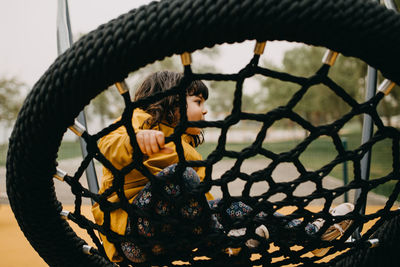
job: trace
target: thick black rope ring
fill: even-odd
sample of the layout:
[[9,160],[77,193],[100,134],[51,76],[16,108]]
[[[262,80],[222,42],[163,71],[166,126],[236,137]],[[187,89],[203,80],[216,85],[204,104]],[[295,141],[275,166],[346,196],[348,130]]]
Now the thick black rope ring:
[[128,74],[148,64],[174,54],[193,51],[218,44],[240,42],[254,39],[259,41],[276,40],[296,41],[329,48],[345,55],[360,58],[370,65],[380,70],[385,77],[400,85],[400,16],[373,1],[357,0],[165,0],[136,9],[102,26],[82,38],[56,60],[36,84],[25,101],[17,120],[10,140],[7,161],[7,190],[11,206],[22,230],[36,251],[52,266],[101,266],[112,265],[109,261],[97,255],[86,255],[81,249],[83,242],[60,216],[61,206],[55,195],[53,178],[56,168],[56,157],[63,135],[82,109],[98,94],[116,82],[122,81]]

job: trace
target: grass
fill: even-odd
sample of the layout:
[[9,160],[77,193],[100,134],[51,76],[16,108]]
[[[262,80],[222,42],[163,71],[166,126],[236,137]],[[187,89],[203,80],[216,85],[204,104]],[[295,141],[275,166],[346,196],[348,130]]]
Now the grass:
[[[62,160],[71,158],[80,157],[81,155],[80,145],[79,145],[78,141],[75,142],[69,141],[65,142],[62,142],[58,154],[58,160]],[[6,155],[7,157],[8,144],[0,144],[0,167],[5,166],[6,164]]]
[[80,146],[79,141],[63,141],[58,152],[58,160],[62,160],[79,157],[82,157],[81,149]]
[[[337,153],[330,138],[322,137],[310,144],[300,157],[300,159],[306,168],[312,170],[318,169],[327,164],[335,158]],[[392,168],[393,161],[391,153],[391,149],[392,145],[390,140],[383,140],[374,146],[372,152],[370,175],[370,179],[375,179],[387,175]],[[63,141],[59,151],[58,160],[80,157],[81,154],[79,142],[69,142]],[[276,153],[280,153],[292,149],[302,141],[291,140],[282,142],[273,142],[264,144],[265,148]],[[342,135],[347,139],[348,149],[353,149],[360,146],[361,134],[357,132],[349,134]],[[373,190],[375,192],[388,197],[394,188],[394,181],[390,181]],[[206,142],[197,148],[200,154],[205,158],[216,148],[217,143],[208,143]],[[249,143],[232,143],[227,145],[226,150],[240,151],[251,144]],[[331,171],[329,175],[339,179],[343,179],[343,167],[338,165]],[[6,161],[7,145],[4,144],[0,146],[0,166],[4,166]],[[351,180],[353,175],[353,167],[350,161],[348,164],[348,172],[349,180]],[[253,158],[262,158],[262,156],[258,155]]]
[[[314,170],[319,169],[333,160],[338,154],[334,146],[331,138],[325,137],[321,137],[310,144],[305,151],[301,154],[300,159],[303,164],[307,169]],[[391,140],[384,140],[374,145],[372,151],[370,174],[370,179],[376,179],[388,175],[392,168],[393,161],[391,151]],[[276,153],[279,153],[291,150],[303,140],[290,140],[292,141],[276,142],[265,144],[263,147]],[[350,134],[344,134],[342,137],[346,138],[348,150],[360,147],[361,133],[352,133]],[[373,192],[386,196],[389,196],[392,192],[395,185],[395,181],[390,181],[374,189]],[[204,158],[208,156],[216,147],[216,143],[206,143],[197,148]],[[344,176],[342,163],[333,168],[329,175],[338,179],[343,180]],[[240,143],[238,144],[227,144],[226,150],[240,151],[251,144],[249,143]],[[351,162],[347,162],[347,170],[348,178],[351,182],[353,175],[353,167]],[[259,155],[254,158],[263,158]]]

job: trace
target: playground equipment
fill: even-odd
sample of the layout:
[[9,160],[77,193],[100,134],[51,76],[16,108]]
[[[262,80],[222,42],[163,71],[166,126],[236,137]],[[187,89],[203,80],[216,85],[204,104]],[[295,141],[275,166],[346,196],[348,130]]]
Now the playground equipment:
[[[174,243],[163,244],[168,254],[156,255],[148,261],[152,264],[170,264],[179,259],[187,261],[194,265],[222,265],[227,263],[247,265],[266,265],[277,259],[276,265],[293,263],[314,264],[319,262],[319,257],[301,257],[306,253],[318,247],[334,246],[329,253],[351,249],[330,261],[331,265],[388,265],[398,260],[399,238],[399,210],[391,210],[400,190],[399,130],[384,125],[376,110],[378,104],[400,80],[400,70],[397,66],[400,59],[399,46],[400,15],[372,1],[334,0],[315,1],[261,0],[230,1],[226,0],[206,1],[170,0],[151,4],[132,11],[102,26],[83,37],[57,59],[36,84],[24,103],[11,136],[7,161],[7,190],[11,206],[22,230],[32,245],[50,266],[113,266],[105,257],[95,231],[99,231],[117,243],[128,238],[117,235],[107,228],[107,223],[98,226],[80,214],[81,198],[88,197],[101,205],[103,212],[108,213],[117,208],[128,208],[128,203],[122,189],[125,173],[134,169],[140,170],[156,185],[162,183],[144,169],[141,152],[134,153],[131,164],[120,170],[115,169],[100,153],[96,143],[101,137],[121,126],[126,127],[133,147],[138,148],[130,123],[133,109],[175,93],[185,96],[185,84],[193,80],[236,81],[234,107],[229,116],[220,121],[187,122],[185,115],[167,142],[175,142],[181,161],[179,166],[206,166],[206,178],[196,193],[203,194],[213,186],[219,186],[223,194],[223,202],[209,213],[221,212],[234,201],[240,200],[253,207],[254,212],[242,220],[225,224],[226,230],[239,226],[247,228],[246,235],[237,238],[211,233],[200,236],[177,235]],[[312,77],[300,77],[260,67],[258,61],[268,40],[286,40],[327,47],[329,50],[320,69]],[[158,94],[142,101],[132,102],[123,80],[129,73],[172,54],[181,54],[184,67],[184,78],[182,83],[163,94]],[[338,53],[359,58],[380,71],[387,78],[378,91],[363,103],[358,103],[327,76]],[[257,40],[253,58],[238,74],[194,73],[191,68],[190,52],[222,43],[240,42],[246,40]],[[252,114],[241,111],[242,82],[256,74],[299,84],[299,89],[285,106],[260,114]],[[329,125],[314,126],[292,110],[310,87],[320,83],[326,85],[351,107],[351,111]],[[117,83],[126,106],[121,119],[92,136],[74,120],[91,99],[111,85]],[[204,161],[194,162],[186,161],[180,148],[180,135],[190,126],[220,128],[221,135],[216,149]],[[310,134],[292,150],[276,154],[261,147],[270,125],[284,118],[289,119],[307,130]],[[56,169],[57,152],[64,133],[72,125],[73,130],[85,140],[87,153],[76,173],[71,176]],[[120,203],[110,203],[107,199],[111,191],[99,195],[81,186],[79,179],[92,160],[98,160],[117,174],[115,186],[111,189],[119,195]],[[362,161],[376,143],[385,139],[391,140],[392,168],[386,176],[371,180],[364,179]],[[340,139],[339,131],[352,117],[367,113],[377,129],[361,146],[353,150],[345,150]],[[338,154],[333,161],[315,171],[306,170],[299,157],[309,144],[321,136],[330,136]],[[252,120],[264,123],[252,145],[239,152],[225,150],[228,129],[241,120]],[[339,240],[321,242],[319,236],[306,236],[303,225],[319,217],[327,219],[321,233],[333,224],[348,219],[353,220],[353,224]],[[363,215],[368,191],[388,181],[397,181],[394,189],[385,206],[373,214]],[[346,161],[354,165],[353,181],[342,187],[331,190],[323,188],[322,181],[332,168]],[[334,218],[327,213],[333,200],[351,189],[359,189],[354,213]],[[53,175],[70,184],[76,199],[74,213],[62,213],[62,207],[54,192]],[[293,163],[300,175],[291,182],[276,183],[271,175],[274,169],[283,162]],[[260,247],[250,249],[243,245],[248,238],[255,238],[253,229],[260,224],[273,225],[270,239],[261,241]],[[239,172],[244,161],[258,154],[273,161],[268,166],[250,175]],[[87,229],[98,249],[91,248],[70,229],[66,217]],[[224,157],[234,158],[236,162],[233,168],[220,177],[211,177],[212,166]],[[316,190],[311,195],[299,197],[292,194],[298,185],[307,181],[315,182]],[[240,197],[231,197],[227,184],[237,178],[244,180],[246,184]],[[251,187],[258,181],[266,181],[270,188],[262,195],[250,196]],[[372,219],[378,219],[368,231],[350,242],[346,242],[356,230]],[[313,213],[306,209],[311,201],[319,198],[325,199],[323,212]],[[297,206],[294,213],[282,217],[271,216],[274,212],[285,206]],[[294,218],[302,218],[304,223],[300,227],[289,230],[284,228],[284,222]],[[229,247],[242,247],[240,254],[232,258],[222,251]],[[185,251],[173,250],[178,242],[193,243],[191,249]],[[270,203],[269,197],[278,193],[286,194],[285,200]],[[255,217],[260,211],[271,215],[262,219]],[[280,248],[272,253],[267,250],[273,244]],[[136,210],[128,210],[130,217],[138,216]],[[250,259],[255,252],[261,256],[257,259]],[[292,250],[293,245],[302,246],[297,250]],[[180,97],[183,108],[185,97]],[[379,240],[379,247],[372,249]]]

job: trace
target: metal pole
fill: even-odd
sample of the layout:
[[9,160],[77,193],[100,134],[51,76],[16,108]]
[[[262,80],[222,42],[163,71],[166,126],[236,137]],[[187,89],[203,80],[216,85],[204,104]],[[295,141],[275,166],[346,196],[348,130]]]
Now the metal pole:
[[[68,0],[58,0],[57,28],[57,41],[58,55],[62,54],[66,50],[70,47],[73,42],[70,23],[68,5]],[[86,170],[86,174],[89,190],[94,193],[96,193],[99,191],[99,187],[97,177],[94,166],[93,161],[91,161],[88,166]],[[84,110],[82,110],[76,119],[87,129],[87,125]],[[83,138],[79,138],[83,158],[87,157],[86,143]],[[92,198],[92,205],[94,202]]]
[[[372,68],[373,67],[368,66],[367,79],[367,84],[365,100],[367,101],[373,97],[376,93],[377,83],[377,73],[376,69]],[[364,114],[362,137],[361,145],[367,142],[371,139],[373,133],[373,125],[372,118],[368,114]],[[369,180],[370,169],[371,155],[369,150],[364,156],[361,161],[361,178],[364,180]],[[357,189],[356,194],[355,201],[357,201],[361,193],[361,189]],[[365,202],[362,211],[364,214],[365,210]]]
[[[366,94],[365,99],[368,100],[374,96],[376,92],[377,82],[377,73],[376,69],[372,68],[373,67],[368,66],[367,79],[367,83]],[[362,135],[362,139],[361,143],[363,144],[367,142],[371,139],[373,132],[373,125],[372,118],[368,114],[364,114],[363,128]],[[361,168],[361,179],[365,180],[369,180],[370,171],[371,155],[371,151],[368,151],[361,160],[360,164]],[[362,229],[361,228],[357,228],[353,235],[357,240],[361,237],[360,234]],[[357,189],[355,193],[355,198],[354,202],[357,202],[361,194],[361,189]],[[360,210],[360,214],[365,214],[366,202],[364,202]]]
[[[343,181],[344,185],[347,185],[348,183],[348,174],[347,161],[344,161],[343,164]],[[347,151],[347,139],[345,138],[342,139],[342,143],[345,151],[346,149]],[[347,190],[344,194],[344,202],[348,202],[348,192]]]
[[[367,80],[367,84],[365,100],[367,101],[373,97],[376,93],[377,83],[377,70],[369,66],[368,65]],[[362,137],[362,144],[368,142],[372,136],[373,132],[373,124],[372,119],[368,114],[364,114],[363,128]],[[368,151],[364,156],[360,162],[361,168],[361,179],[365,180],[369,180],[370,173],[371,155],[371,151]],[[395,4],[392,0],[383,0],[387,8],[397,11],[397,8]],[[357,228],[353,235],[357,239],[361,238],[360,237],[361,228]],[[357,189],[355,193],[355,204],[359,198],[361,193],[361,189]],[[359,214],[365,214],[366,203],[364,202]]]

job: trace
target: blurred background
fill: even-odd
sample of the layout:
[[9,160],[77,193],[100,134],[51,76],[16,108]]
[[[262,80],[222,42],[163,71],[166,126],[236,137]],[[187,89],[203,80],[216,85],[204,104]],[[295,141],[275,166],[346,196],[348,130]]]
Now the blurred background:
[[[0,224],[0,231],[13,232],[17,227],[9,210],[5,187],[5,168],[8,139],[24,98],[36,82],[57,57],[56,25],[57,1],[51,0],[40,0],[34,1],[20,0],[10,1],[0,0],[0,32],[3,37],[0,43],[0,197],[2,220]],[[309,77],[319,69],[325,49],[296,43],[274,41],[268,42],[260,65],[275,71],[287,72],[298,76]],[[84,0],[69,0],[70,18],[74,40],[78,39],[86,33],[115,17],[150,1],[144,0],[126,1]],[[284,82],[275,79],[256,76],[245,81],[242,102],[242,110],[246,112],[265,113],[288,102],[293,93],[299,89],[299,85]],[[239,44],[221,45],[195,52],[193,56],[193,71],[198,72],[235,73],[247,65],[253,54],[254,40]],[[350,107],[341,100],[327,87],[318,84],[309,90],[300,104],[293,110],[316,126],[331,123],[350,111]],[[367,66],[360,60],[340,55],[329,76],[359,102],[364,101],[365,93]],[[111,87],[93,100],[85,109],[90,133],[94,133],[108,125],[118,117],[123,109],[123,101],[115,88]],[[294,122],[284,119],[274,124],[268,132],[263,147],[277,153],[292,149],[307,136],[308,132]],[[207,102],[208,120],[224,119],[231,112],[235,87],[233,82],[214,82],[206,82],[210,90],[210,96]],[[335,158],[337,153],[331,139],[327,137],[320,137],[307,148],[300,158],[306,168],[313,170],[320,168]],[[229,129],[227,150],[239,151],[251,144],[261,127],[260,123],[249,121],[243,121]],[[372,155],[371,179],[385,176],[393,164],[390,140],[384,140],[373,147]],[[182,72],[180,57],[175,55],[145,67],[131,74],[126,81],[133,94],[135,89],[146,76],[154,71],[167,69]],[[400,92],[398,87],[380,103],[378,110],[386,125],[400,128],[400,106],[398,101]],[[67,168],[81,159],[80,145],[76,137],[67,131],[59,151],[58,161]],[[340,132],[343,141],[350,150],[359,146],[361,142],[363,116],[359,116],[350,121]],[[199,152],[205,157],[215,149],[220,130],[215,128],[206,128],[205,133],[205,143],[199,147]],[[352,179],[352,166],[336,166],[329,175],[334,188],[343,183],[343,178]],[[393,189],[394,184],[390,182],[380,186],[374,190],[377,199],[384,202]],[[58,194],[66,205],[72,203],[70,191],[64,188]],[[249,172],[260,168],[263,157],[257,156],[247,166],[254,166]],[[233,164],[228,159],[218,175]],[[101,173],[100,168],[96,163],[98,177]],[[10,222],[14,225],[9,230],[6,225]],[[2,251],[8,243],[0,245]],[[69,171],[76,170],[78,164]],[[38,260],[37,266],[44,264]],[[21,240],[25,240],[20,231]],[[384,78],[379,75],[379,82]]]

